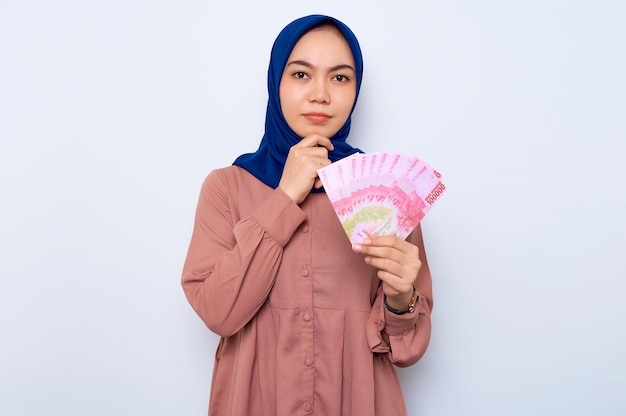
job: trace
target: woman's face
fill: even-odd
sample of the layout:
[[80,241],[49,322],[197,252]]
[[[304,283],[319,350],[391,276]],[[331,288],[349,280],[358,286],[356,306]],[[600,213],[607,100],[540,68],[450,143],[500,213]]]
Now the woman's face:
[[289,57],[281,78],[279,90],[281,108],[286,121],[294,132],[303,138],[315,133],[330,138],[343,126],[349,116],[356,98],[356,77],[355,64],[349,45],[338,29],[332,26],[322,26],[306,33],[298,40]]

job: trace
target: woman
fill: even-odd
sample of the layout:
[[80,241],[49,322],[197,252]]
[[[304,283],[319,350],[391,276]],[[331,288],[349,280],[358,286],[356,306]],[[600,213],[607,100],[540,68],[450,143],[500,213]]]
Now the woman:
[[359,151],[346,143],[362,77],[362,59],[358,41],[347,25],[329,16],[313,15],[294,20],[282,30],[273,45],[268,76],[269,97],[264,135],[256,152],[238,157],[233,165],[212,171],[202,185],[193,233],[182,276],[183,289],[192,307],[212,331],[221,336],[215,359],[209,408],[209,415],[406,415],[401,387],[393,366],[408,366],[420,360],[430,340],[431,281],[419,225],[406,240],[391,236],[376,236],[352,247],[317,177],[317,169]]

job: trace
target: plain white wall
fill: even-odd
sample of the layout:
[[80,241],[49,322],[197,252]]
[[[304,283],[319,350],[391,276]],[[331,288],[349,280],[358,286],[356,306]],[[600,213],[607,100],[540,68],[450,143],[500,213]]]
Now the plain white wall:
[[82,1],[0,1],[0,415],[205,415],[216,339],[187,305],[179,282],[200,184],[210,169],[230,164],[236,155],[255,150],[262,134],[266,97],[266,73],[270,47],[279,30],[292,19],[308,13],[328,13],[345,21],[358,35],[365,55],[365,77],[350,142],[368,151],[387,150],[419,155],[443,173],[449,191],[422,222],[436,291],[431,348],[417,365],[400,371],[410,415],[626,415],[625,253],[626,249],[626,160],[625,3],[620,1],[486,0],[297,2],[280,0],[231,2],[142,0]]

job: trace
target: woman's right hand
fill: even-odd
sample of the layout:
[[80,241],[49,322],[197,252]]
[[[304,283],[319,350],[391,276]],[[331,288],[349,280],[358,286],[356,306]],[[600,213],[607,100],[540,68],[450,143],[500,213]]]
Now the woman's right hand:
[[317,134],[313,134],[304,138],[298,143],[291,147],[283,169],[283,172],[278,187],[288,195],[296,204],[300,204],[308,195],[314,186],[318,190],[322,185],[317,173],[318,169],[331,163],[328,157],[328,152],[333,150],[334,146],[329,138]]

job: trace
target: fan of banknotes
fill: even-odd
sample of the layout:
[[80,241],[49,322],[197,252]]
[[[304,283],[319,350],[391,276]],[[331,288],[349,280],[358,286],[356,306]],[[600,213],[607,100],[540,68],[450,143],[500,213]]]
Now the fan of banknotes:
[[358,153],[319,169],[318,174],[334,209],[348,237],[353,244],[361,241],[368,236],[392,234],[404,238],[413,230],[446,189],[439,173],[419,158],[396,153],[379,152],[375,153]]

